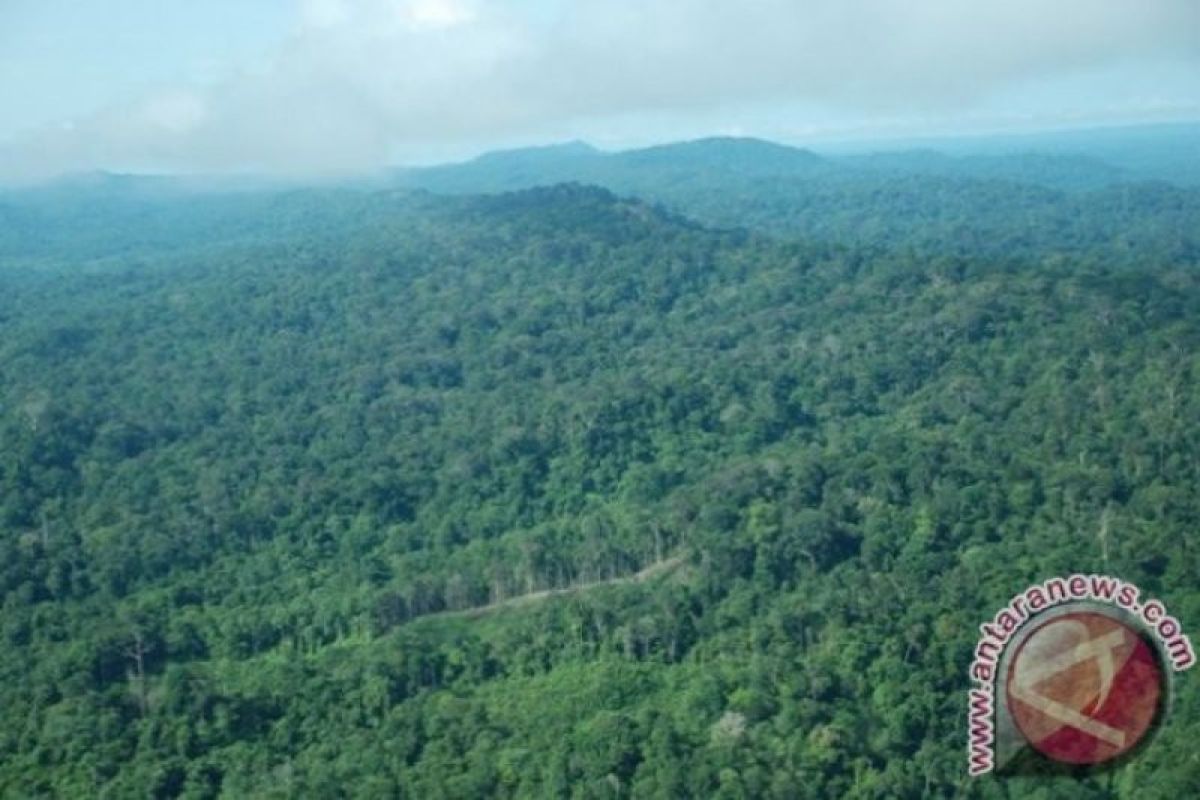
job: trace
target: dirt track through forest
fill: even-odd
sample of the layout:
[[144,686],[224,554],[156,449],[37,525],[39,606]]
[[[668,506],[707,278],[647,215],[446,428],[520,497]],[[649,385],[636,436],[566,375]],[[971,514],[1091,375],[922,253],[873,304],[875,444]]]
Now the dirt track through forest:
[[511,597],[483,605],[463,609],[437,612],[418,617],[413,620],[452,617],[476,617],[508,608],[518,607],[535,603],[554,597],[578,593],[601,587],[638,583],[673,570],[684,563],[686,557],[679,555],[655,562],[635,573],[604,580],[588,582],[566,587],[541,590]]

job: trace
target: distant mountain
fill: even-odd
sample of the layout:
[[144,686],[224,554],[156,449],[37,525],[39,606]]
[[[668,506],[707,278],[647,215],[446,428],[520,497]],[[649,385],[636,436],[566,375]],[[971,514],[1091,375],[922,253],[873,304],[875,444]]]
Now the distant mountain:
[[602,155],[602,151],[583,141],[576,140],[564,143],[488,152],[476,158],[471,163],[478,165],[498,164],[513,165],[522,163],[537,166],[588,158]]
[[[1091,156],[1068,153],[1008,152],[951,155],[930,150],[823,157],[810,151],[758,139],[711,138],[606,154],[582,143],[495,153],[462,164],[403,171],[396,176],[397,185],[440,193],[504,192],[563,182],[592,184],[662,206],[710,226],[747,228],[783,237],[886,247],[902,245],[968,255],[1012,256],[1037,251],[1067,251],[1106,240],[1113,242],[1108,258],[1129,258],[1140,247],[1160,247],[1167,241],[1178,245],[1168,257],[1184,256],[1197,250],[1196,231],[1200,231],[1200,191],[1164,185],[1145,191],[1129,191],[1141,176]],[[1175,231],[1173,236],[1150,235],[1150,231]]]
[[[460,164],[400,170],[383,179],[336,188],[296,190],[273,185],[252,192],[254,182],[89,174],[20,192],[0,192],[0,255],[28,260],[69,253],[112,254],[225,241],[278,241],[311,229],[335,230],[376,221],[379,205],[371,193],[424,191],[436,194],[493,194],[568,183],[594,186],[648,203],[712,227],[749,229],[784,238],[880,247],[904,246],[964,255],[1011,256],[1050,250],[1063,252],[1110,242],[1106,258],[1129,259],[1141,248],[1171,246],[1164,258],[1188,258],[1200,248],[1200,190],[1163,182],[1146,183],[1144,171],[1116,166],[1093,155],[1064,151],[945,152],[931,149],[822,156],[808,150],[752,138],[715,137],[618,152],[603,152],[584,142],[493,152]],[[1186,146],[1186,132],[1174,131],[1177,148]],[[1112,150],[1120,139],[1101,137]]]
[[570,142],[563,144],[490,152],[464,163],[439,166],[400,172],[399,179],[400,184],[418,186],[436,191],[454,193],[470,193],[480,191],[506,191],[577,180],[590,173],[595,162],[605,158],[602,152],[583,142]]
[[1087,191],[1146,180],[1162,180],[1181,186],[1200,186],[1200,125],[1164,125],[1023,135],[886,142],[868,150],[861,146],[832,146],[827,154],[754,138],[714,137],[617,152],[604,152],[582,142],[489,153],[466,163],[397,171],[394,178],[399,185],[452,193],[509,191],[563,181],[594,183],[619,191],[651,196],[664,186],[695,189],[697,183],[795,179],[854,182],[912,176],[987,181],[997,180],[1067,191]]
[[1136,179],[1130,172],[1093,157],[1068,154],[1023,153],[953,156],[934,150],[923,149],[907,151],[875,153],[844,158],[841,163],[858,168],[898,175],[918,175],[1010,181],[1067,190],[1085,190],[1096,189]]
[[830,144],[830,151],[843,155],[889,151],[893,153],[917,150],[935,151],[951,156],[969,157],[986,156],[1025,156],[1030,154],[1058,158],[1084,158],[1101,162],[1123,171],[1122,181],[1161,180],[1184,186],[1200,186],[1200,123],[1191,122],[1077,129],[1031,133],[908,139],[866,144]]
[[615,165],[627,169],[690,169],[712,171],[749,177],[767,177],[809,175],[828,167],[828,162],[811,151],[753,138],[714,137],[691,141],[657,146],[614,154],[612,158]]
[[595,183],[619,191],[641,192],[651,187],[695,180],[814,176],[828,172],[832,167],[827,161],[809,151],[757,139],[718,137],[605,154],[581,141],[552,146],[494,152],[464,163],[400,171],[396,177],[400,185],[444,192],[510,191],[559,182]]

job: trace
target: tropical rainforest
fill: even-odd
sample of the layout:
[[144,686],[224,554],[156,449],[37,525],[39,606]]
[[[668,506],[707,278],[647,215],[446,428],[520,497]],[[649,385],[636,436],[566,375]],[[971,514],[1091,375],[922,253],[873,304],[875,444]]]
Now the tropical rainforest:
[[1186,672],[1173,680],[1169,713],[1139,756],[1106,771],[966,777],[968,669],[981,623],[1029,583],[1072,571],[1114,574],[1161,598],[1187,627],[1200,625],[1200,193],[1185,164],[1153,173],[1083,154],[950,155],[927,151],[832,157],[754,140],[717,139],[607,155],[582,145],[494,154],[464,165],[398,172],[370,183],[317,187],[194,186],[183,180],[94,174],[0,194],[0,795],[6,797],[353,798],[1188,798],[1200,787],[1200,685]]

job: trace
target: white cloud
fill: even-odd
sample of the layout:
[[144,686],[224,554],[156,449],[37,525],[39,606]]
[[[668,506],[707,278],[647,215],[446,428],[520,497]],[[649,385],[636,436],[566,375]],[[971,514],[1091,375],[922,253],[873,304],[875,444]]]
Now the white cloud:
[[302,0],[300,7],[300,28],[316,31],[348,27],[370,32],[375,35],[393,33],[402,30],[430,30],[450,28],[469,23],[476,19],[477,13],[473,5],[465,0]]
[[455,0],[415,0],[407,5],[406,14],[414,26],[421,28],[448,28],[472,22],[476,17],[476,13],[463,3]]
[[167,135],[182,135],[194,130],[203,123],[207,112],[205,100],[194,92],[183,90],[164,92],[151,97],[140,106],[134,124],[149,130],[155,130]]
[[303,0],[300,9],[301,24],[305,27],[319,29],[332,27],[346,22],[349,17],[349,9],[345,0]]
[[301,0],[294,34],[264,67],[243,71],[209,86],[179,87],[102,113],[0,148],[0,174],[33,176],[89,167],[179,169],[198,171],[255,170],[313,175],[361,171],[433,148],[569,129],[580,122],[648,112],[706,115],[743,103],[813,104],[865,116],[955,115],[1030,81],[1172,57],[1195,68],[1200,62],[1200,4],[1192,0],[815,0],[397,0]]

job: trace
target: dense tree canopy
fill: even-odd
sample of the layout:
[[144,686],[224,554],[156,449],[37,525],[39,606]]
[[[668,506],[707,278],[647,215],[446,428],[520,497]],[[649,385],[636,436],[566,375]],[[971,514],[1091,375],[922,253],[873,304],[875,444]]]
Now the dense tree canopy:
[[[1185,796],[1199,783],[1200,691],[1182,675],[1167,723],[1139,759],[1096,777],[969,781],[964,771],[967,670],[979,623],[1028,582],[1081,569],[1117,574],[1162,597],[1186,624],[1200,620],[1200,424],[1200,287],[1195,240],[1196,191],[1152,183],[1070,193],[1004,181],[965,184],[959,178],[895,176],[899,190],[886,196],[844,195],[847,224],[816,194],[706,194],[714,228],[603,190],[571,184],[485,197],[363,190],[165,197],[106,187],[101,204],[49,195],[0,201],[6,268],[0,270],[0,630],[0,793],[7,796],[302,797],[1081,797]],[[969,248],[956,220],[999,242]]]

